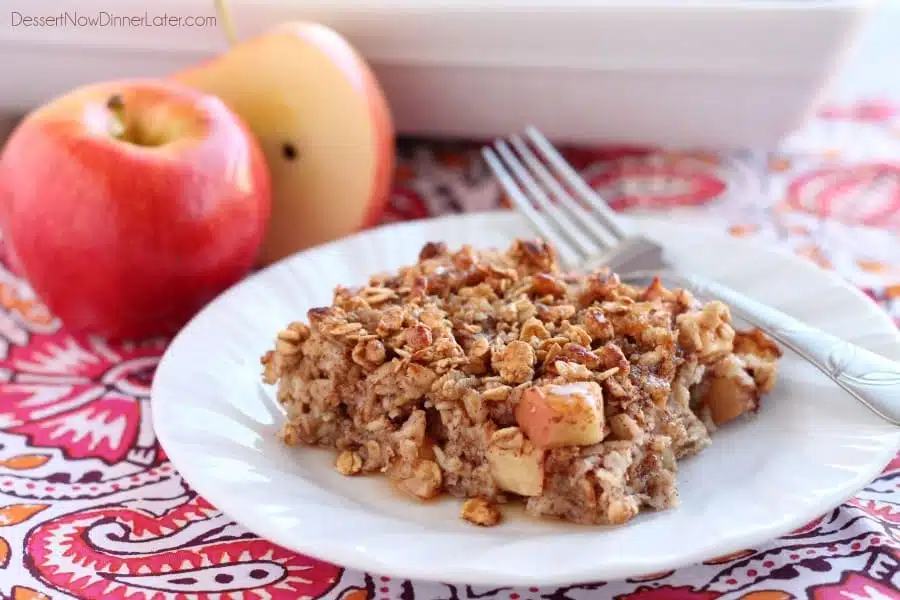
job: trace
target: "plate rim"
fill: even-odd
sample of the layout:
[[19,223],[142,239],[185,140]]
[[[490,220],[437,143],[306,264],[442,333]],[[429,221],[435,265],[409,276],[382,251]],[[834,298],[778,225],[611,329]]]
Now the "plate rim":
[[[213,504],[229,518],[258,536],[292,551],[348,569],[405,579],[434,582],[446,581],[489,586],[538,586],[561,585],[600,580],[610,581],[640,575],[627,568],[605,569],[602,573],[581,571],[561,573],[547,577],[536,574],[524,574],[504,579],[488,569],[461,568],[459,573],[444,575],[447,570],[439,567],[421,568],[382,563],[374,552],[343,552],[332,546],[321,552],[311,544],[307,547],[296,544],[296,537],[285,535],[277,527],[251,527],[239,515],[246,513],[227,499],[217,498]],[[353,234],[295,253],[261,269],[225,290],[198,312],[170,341],[158,364],[151,388],[151,417],[158,441],[178,474],[187,485],[204,498],[210,499],[206,478],[185,475],[179,464],[191,464],[182,460],[181,451],[176,443],[167,446],[168,426],[156,408],[157,389],[162,385],[160,374],[168,371],[171,352],[182,337],[188,335],[191,326],[216,304],[223,302],[240,288],[268,276],[270,272],[284,268],[291,262],[302,260],[304,256],[339,246],[354,238],[385,234],[390,231],[456,221],[510,219],[520,217],[514,210],[497,210],[472,213],[464,213],[392,223]],[[673,557],[654,561],[648,573],[685,567],[729,552],[728,547],[749,547],[769,542],[805,524],[808,517],[759,529],[736,540],[726,548],[714,551],[715,543]],[[754,240],[729,238],[733,241],[757,247],[769,254],[779,254],[790,263],[790,268],[800,268],[831,280],[832,284],[841,287],[869,303],[872,299],[836,272],[825,270],[779,247],[772,248]],[[885,341],[878,345],[892,346],[900,353],[900,331],[887,314],[873,303],[870,311],[860,314],[859,318],[871,319],[876,315],[877,329],[883,330]],[[879,468],[859,473],[853,480],[853,487],[858,490],[875,478],[900,450],[900,437],[893,448],[884,447]],[[700,217],[692,224],[676,223],[675,227],[728,238],[727,234],[719,229],[715,219]],[[826,507],[815,512],[823,513],[845,501],[845,491],[824,496],[816,505]],[[622,215],[626,224],[645,222],[667,223],[659,215]]]

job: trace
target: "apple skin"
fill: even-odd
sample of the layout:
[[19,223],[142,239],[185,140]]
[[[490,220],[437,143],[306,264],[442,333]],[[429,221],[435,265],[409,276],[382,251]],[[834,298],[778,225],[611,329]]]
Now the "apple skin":
[[325,25],[306,22],[288,22],[235,45],[220,56],[173,75],[173,79],[219,97],[239,115],[258,138],[266,156],[272,180],[272,218],[260,255],[260,265],[268,264],[304,249],[355,233],[362,229],[378,224],[385,212],[390,195],[395,162],[395,135],[393,121],[385,95],[369,66],[346,39]]
[[[11,134],[0,156],[0,224],[17,268],[28,280],[37,295],[71,331],[104,335],[113,338],[140,338],[173,333],[206,303],[241,278],[254,266],[270,212],[270,183],[264,157],[251,132],[221,100],[173,82],[135,78],[80,87],[28,115]],[[107,105],[113,96],[121,100],[121,118]],[[124,124],[124,140],[109,133]]]

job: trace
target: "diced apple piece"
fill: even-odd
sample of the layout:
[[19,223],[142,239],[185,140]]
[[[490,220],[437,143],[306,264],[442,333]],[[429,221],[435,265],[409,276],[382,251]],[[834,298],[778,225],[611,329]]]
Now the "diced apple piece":
[[508,427],[494,433],[489,444],[487,456],[491,474],[498,487],[506,491],[525,496],[539,496],[543,491],[544,469],[544,451],[526,439],[518,427]]
[[748,412],[754,411],[758,405],[758,401],[753,389],[738,386],[734,380],[724,379],[714,379],[709,383],[707,403],[713,423],[719,426],[731,421]]
[[604,418],[602,388],[595,382],[577,382],[568,384],[558,385],[553,384],[528,388],[524,392],[515,412],[516,421],[529,440],[539,447],[546,448],[593,445],[603,440]]
[[715,425],[722,425],[735,419],[746,413],[757,411],[759,404],[759,391],[753,378],[746,371],[744,361],[734,355],[729,355],[714,365],[708,372],[699,390],[701,404],[707,407],[710,417]]

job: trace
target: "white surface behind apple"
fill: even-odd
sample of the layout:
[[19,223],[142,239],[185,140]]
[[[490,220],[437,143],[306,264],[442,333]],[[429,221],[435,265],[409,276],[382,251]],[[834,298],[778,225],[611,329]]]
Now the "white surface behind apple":
[[[476,136],[493,136],[519,129],[528,120],[561,141],[725,147],[770,147],[802,123],[839,60],[845,67],[829,95],[842,99],[878,96],[900,98],[900,80],[895,75],[900,56],[900,6],[896,0],[762,1],[714,0],[676,2],[672,0],[452,0],[267,0],[230,0],[240,38],[255,35],[286,19],[314,19],[333,26],[350,38],[372,62],[386,89],[401,133]],[[139,75],[162,76],[226,50],[227,46],[218,28],[28,27],[13,24],[14,14],[37,15],[69,11],[92,16],[104,11],[126,16],[148,13],[146,0],[55,0],[52,10],[28,0],[6,0],[0,13],[0,97],[0,115],[16,115],[84,82]],[[152,14],[213,15],[213,4],[205,0],[160,0],[152,4]]]

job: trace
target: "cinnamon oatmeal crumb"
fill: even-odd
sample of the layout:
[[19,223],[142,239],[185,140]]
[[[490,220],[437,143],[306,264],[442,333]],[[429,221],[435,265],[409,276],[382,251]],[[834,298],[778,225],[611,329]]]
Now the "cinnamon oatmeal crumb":
[[377,339],[360,340],[355,345],[352,352],[352,359],[354,363],[366,368],[374,368],[383,364],[386,358],[386,351],[382,342]]
[[552,341],[544,347],[543,343],[541,351],[544,356],[542,362],[544,371],[548,373],[555,373],[555,364],[562,351],[562,347],[559,343]]
[[375,307],[395,297],[396,297],[396,292],[389,288],[372,286],[374,287],[368,287],[363,290],[362,299],[370,306]]
[[639,513],[639,509],[637,503],[634,498],[627,498],[614,500],[610,504],[607,513],[608,522],[612,525],[617,525],[622,524],[630,520]]
[[613,367],[601,372],[597,372],[593,374],[593,379],[599,383],[619,373],[620,369],[619,367]]
[[548,306],[542,306],[538,311],[539,317],[548,323],[552,323],[557,324],[564,320],[572,318],[577,313],[575,306],[567,304],[562,305]]
[[272,350],[268,351],[261,357],[260,362],[263,367],[263,382],[270,385],[277,383],[280,374],[276,367],[276,352]]
[[356,475],[361,471],[363,464],[361,457],[357,454],[348,450],[344,450],[338,457],[336,461],[336,469],[341,475],[348,476]]
[[707,364],[732,351],[735,333],[730,323],[730,311],[724,303],[717,301],[712,301],[706,305],[698,312],[679,315],[676,319],[679,329],[679,341],[687,350],[697,352],[702,363]]
[[513,245],[510,251],[510,255],[517,263],[530,268],[538,272],[553,272],[557,270],[556,263],[556,255],[554,250],[549,244],[542,240],[517,240]]
[[469,359],[468,366],[468,371],[473,374],[478,375],[484,374],[488,371],[491,351],[489,342],[483,337],[477,337],[470,347],[468,355]]
[[293,344],[297,344],[303,341],[304,339],[300,331],[292,328],[290,328],[279,331],[277,335],[278,340],[281,340]]
[[399,481],[399,486],[405,491],[421,499],[428,499],[433,498],[439,494],[442,479],[440,467],[435,462],[428,460],[422,460],[416,466],[412,475]]
[[285,445],[290,446],[298,445],[301,441],[297,428],[290,421],[283,424],[278,433],[278,437]]
[[577,343],[566,343],[558,357],[567,361],[583,365],[589,369],[597,369],[600,363],[599,358],[586,347]]
[[587,310],[584,317],[584,324],[587,331],[593,339],[601,342],[605,342],[614,338],[614,331],[612,323],[608,320],[601,309],[594,307]]
[[529,342],[534,338],[540,340],[544,340],[550,337],[550,334],[542,322],[536,318],[532,317],[523,323],[519,336],[520,341]]
[[599,361],[599,365],[605,369],[618,368],[622,373],[627,374],[630,372],[630,363],[620,347],[614,343],[610,342],[595,351]]
[[481,423],[485,421],[487,417],[487,412],[483,403],[482,396],[473,390],[468,390],[463,397],[463,401],[466,412],[470,419],[475,423]]
[[290,356],[296,354],[300,351],[300,347],[298,344],[279,338],[276,344],[276,352],[284,356]]
[[500,374],[502,380],[508,384],[517,384],[531,380],[534,374],[535,353],[530,344],[517,340],[508,345],[500,352],[495,354],[493,360],[494,369]]
[[461,518],[476,525],[484,527],[489,527],[497,525],[501,519],[501,513],[497,508],[484,500],[479,498],[473,498],[465,501],[462,506],[461,511]]
[[555,370],[564,380],[573,382],[580,381],[587,381],[593,379],[593,373],[585,366],[579,363],[559,360],[554,363]]
[[428,242],[423,247],[419,254],[418,258],[420,262],[449,254],[448,253],[448,249],[446,244],[442,242]]
[[508,427],[497,431],[492,435],[490,440],[491,444],[495,445],[499,448],[506,450],[518,450],[522,448],[525,439],[521,431],[518,427]]
[[414,350],[420,350],[431,346],[433,342],[433,338],[431,329],[425,325],[420,324],[409,330],[407,334],[407,341]]
[[496,402],[503,401],[508,397],[512,388],[506,385],[498,385],[498,386],[487,389],[482,393],[482,400],[487,401]]
[[583,328],[577,325],[573,325],[565,322],[561,330],[561,334],[568,339],[571,343],[585,347],[590,347],[592,340],[591,335]]
[[564,285],[554,277],[547,273],[539,273],[533,277],[531,289],[537,296],[541,296],[564,297],[566,293],[566,289]]
[[397,306],[393,306],[388,308],[381,313],[381,318],[377,326],[376,332],[382,336],[398,331],[402,327],[404,318],[403,308]]
[[643,431],[630,415],[623,413],[619,413],[611,417],[608,422],[615,438],[621,440],[639,440],[643,435]]

